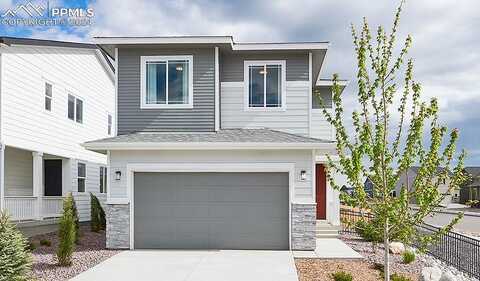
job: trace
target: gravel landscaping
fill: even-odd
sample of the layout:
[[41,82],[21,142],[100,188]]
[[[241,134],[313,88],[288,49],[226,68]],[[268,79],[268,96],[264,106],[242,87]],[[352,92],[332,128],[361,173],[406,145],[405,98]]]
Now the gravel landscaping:
[[[35,244],[36,248],[32,253],[34,261],[33,266],[33,274],[36,280],[43,280],[54,281],[67,280],[92,267],[120,252],[117,250],[111,250],[105,249],[105,232],[95,233],[90,231],[90,226],[81,226],[81,231],[80,244],[76,248],[72,258],[72,265],[68,267],[58,267],[55,253],[58,243],[57,232],[34,236],[29,240]],[[43,239],[51,241],[51,246],[41,246],[39,241]]]

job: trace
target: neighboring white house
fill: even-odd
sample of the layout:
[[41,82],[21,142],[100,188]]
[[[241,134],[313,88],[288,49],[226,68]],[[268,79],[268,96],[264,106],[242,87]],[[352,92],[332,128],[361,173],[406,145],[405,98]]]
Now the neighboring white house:
[[325,42],[301,43],[237,43],[229,36],[182,36],[178,37],[125,37],[95,38],[96,42],[110,55],[116,66],[117,116],[117,136],[85,143],[85,148],[108,154],[110,171],[107,206],[107,248],[285,249],[310,250],[315,248],[316,226],[334,232],[340,223],[338,193],[327,184],[325,170],[326,154],[335,155],[334,131],[321,112],[313,92],[319,92],[331,108],[331,81],[318,79],[329,44]]
[[105,155],[86,150],[80,144],[87,141],[116,135],[114,126],[115,106],[114,74],[109,60],[95,45],[43,40],[0,37],[0,140],[1,144],[0,161],[0,207],[9,212],[13,219],[18,221],[41,220],[59,216],[62,205],[62,199],[69,191],[74,195],[81,221],[90,220],[90,192],[96,194],[103,203],[106,197],[107,168],[107,159]]

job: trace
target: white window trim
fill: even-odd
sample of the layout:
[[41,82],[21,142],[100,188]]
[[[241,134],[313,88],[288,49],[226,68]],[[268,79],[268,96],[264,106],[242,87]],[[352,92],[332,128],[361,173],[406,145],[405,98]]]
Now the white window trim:
[[[53,111],[53,98],[54,84],[50,81],[46,79],[43,79],[43,92],[44,100],[43,107],[44,111],[48,113],[52,113]],[[52,89],[52,93],[51,91],[52,96],[48,98],[50,98],[50,110],[47,110],[45,107],[45,98],[49,97],[46,95],[45,88],[47,83],[51,85]]]
[[[79,124],[81,125],[85,123],[85,103],[84,99],[79,97],[71,92],[67,91],[67,119],[77,124]],[[74,105],[74,119],[70,119],[68,115],[68,96],[72,96],[75,98]],[[78,122],[76,116],[77,118],[77,100],[81,100],[82,102],[82,122]]]
[[[182,108],[193,108],[193,55],[176,55],[174,56],[141,56],[141,94],[140,101],[141,109]],[[186,104],[146,104],[146,66],[147,62],[164,61],[168,61],[170,60],[184,60],[188,61],[189,67],[188,80],[189,78],[188,92],[189,90],[188,103]],[[168,64],[167,67],[166,95],[168,100]]]
[[[244,63],[244,111],[285,111],[286,109],[286,60],[249,60],[251,61],[246,60]],[[282,85],[280,91],[281,89],[281,95],[282,103],[280,107],[249,107],[249,66],[262,66],[267,64],[275,64],[281,66],[281,81]]]
[[[87,164],[84,162],[79,162],[81,161],[77,162],[77,193],[85,193],[87,190],[86,177],[87,179]],[[82,163],[85,167],[85,176],[80,176],[78,172],[80,163],[81,165]],[[84,191],[79,191],[78,181],[79,179],[83,179],[84,181]]]

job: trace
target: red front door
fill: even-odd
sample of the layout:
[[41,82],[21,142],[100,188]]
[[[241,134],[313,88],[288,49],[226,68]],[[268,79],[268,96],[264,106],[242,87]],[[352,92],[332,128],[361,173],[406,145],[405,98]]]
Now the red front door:
[[316,164],[316,202],[317,206],[316,211],[316,215],[318,220],[325,220],[326,218],[326,175],[324,166],[321,164]]

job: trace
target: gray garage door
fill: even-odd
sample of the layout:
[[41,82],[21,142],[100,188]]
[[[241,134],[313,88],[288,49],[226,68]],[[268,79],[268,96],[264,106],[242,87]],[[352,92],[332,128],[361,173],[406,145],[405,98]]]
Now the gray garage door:
[[195,249],[288,249],[289,220],[288,195],[288,173],[135,173],[134,178],[134,248]]

